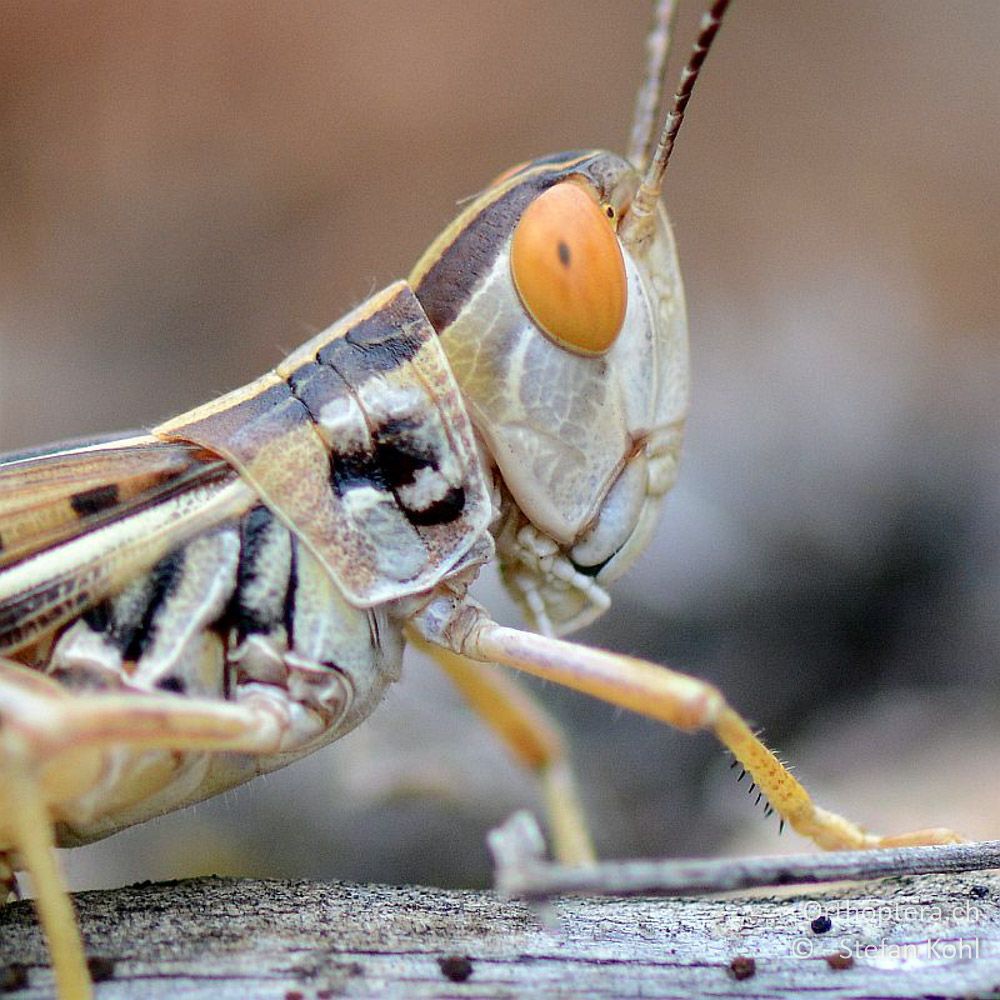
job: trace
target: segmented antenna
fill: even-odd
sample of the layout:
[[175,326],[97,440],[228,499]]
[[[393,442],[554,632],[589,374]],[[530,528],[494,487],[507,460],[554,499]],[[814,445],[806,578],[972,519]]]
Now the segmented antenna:
[[662,112],[662,105],[666,88],[666,72],[676,13],[676,3],[672,0],[659,0],[654,11],[654,24],[646,40],[647,54],[646,71],[643,82],[637,94],[631,134],[627,154],[628,161],[640,172],[647,170],[658,123]]
[[652,156],[631,206],[622,224],[620,235],[625,242],[635,244],[647,238],[652,230],[654,216],[668,162],[697,78],[729,4],[729,0],[715,0],[708,12],[703,16],[698,36],[686,66],[682,72],[679,85]]

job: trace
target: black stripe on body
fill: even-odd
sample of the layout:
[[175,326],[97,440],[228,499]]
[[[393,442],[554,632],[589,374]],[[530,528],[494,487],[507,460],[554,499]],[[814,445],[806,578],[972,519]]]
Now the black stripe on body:
[[105,600],[88,609],[81,615],[81,619],[93,632],[110,634],[112,625],[111,601]]
[[240,528],[241,534],[241,546],[236,585],[226,617],[236,626],[240,642],[249,634],[267,634],[283,622],[285,594],[270,606],[263,605],[259,602],[252,603],[248,598],[248,589],[275,569],[263,562],[275,531],[286,531],[283,525],[278,523],[268,508],[262,505],[253,508],[242,520]]
[[317,353],[317,361],[336,370],[349,386],[360,384],[375,374],[391,372],[412,360],[423,346],[424,339],[418,331],[425,321],[420,305],[401,291],[395,298],[370,316],[364,318],[342,337],[333,341]]
[[294,649],[295,600],[298,587],[298,541],[293,534],[291,540],[291,556],[287,588],[285,594],[283,614],[288,649]]
[[[587,164],[601,153],[570,152],[550,155],[531,162],[513,176],[514,185],[484,207],[478,215],[468,221],[451,244],[444,249],[413,291],[438,334],[454,321],[475,283],[490,271],[501,249],[527,206],[541,192],[571,174],[584,172]],[[537,168],[551,166],[548,171]]]
[[162,604],[171,596],[178,586],[183,573],[185,558],[185,549],[179,549],[160,560],[150,571],[151,590],[148,602],[137,627],[127,629],[128,635],[121,633],[118,640],[123,644],[123,655],[126,660],[137,661],[152,644],[155,638],[155,617]]
[[78,516],[82,518],[98,514],[107,509],[118,505],[120,498],[118,486],[113,483],[103,485],[71,495],[70,500],[71,507]]

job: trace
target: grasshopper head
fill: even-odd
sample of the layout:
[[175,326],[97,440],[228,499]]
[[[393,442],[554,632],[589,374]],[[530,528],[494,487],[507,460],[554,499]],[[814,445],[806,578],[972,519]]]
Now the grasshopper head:
[[[507,171],[475,199],[420,259],[409,280],[441,340],[482,444],[499,475],[502,515],[497,530],[497,546],[507,583],[540,628],[563,633],[594,619],[609,603],[603,587],[621,575],[645,547],[663,497],[674,481],[688,399],[687,319],[674,239],[658,198],[666,161],[693,78],[685,77],[659,138],[650,127],[632,154],[637,166],[609,152],[574,152],[541,158]],[[639,115],[649,118],[650,86],[649,79],[640,94]],[[650,67],[658,95],[662,67]],[[703,54],[709,16],[698,40]]]
[[[430,249],[411,278],[422,305],[438,331],[474,425],[499,474],[511,508],[498,541],[506,577],[520,592],[533,588],[541,594],[550,620],[557,629],[595,606],[580,590],[609,582],[623,572],[645,545],[661,498],[673,482],[688,396],[687,322],[674,244],[665,213],[658,211],[651,236],[630,247],[620,234],[641,178],[619,155],[595,152],[544,158],[511,172],[478,197]],[[564,579],[546,580],[541,558],[559,552]]]

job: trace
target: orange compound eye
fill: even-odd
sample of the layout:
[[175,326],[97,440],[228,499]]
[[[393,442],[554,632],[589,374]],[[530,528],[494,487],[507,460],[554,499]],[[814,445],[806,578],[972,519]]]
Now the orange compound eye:
[[624,262],[619,244],[605,209],[580,184],[564,181],[546,190],[527,207],[515,229],[511,249],[511,269],[515,286],[526,309],[543,332],[561,346],[583,354],[601,354],[609,349],[621,330],[626,310],[627,286]]

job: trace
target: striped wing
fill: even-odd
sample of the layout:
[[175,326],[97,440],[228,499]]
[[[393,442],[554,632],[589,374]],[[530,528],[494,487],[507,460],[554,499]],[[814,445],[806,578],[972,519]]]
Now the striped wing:
[[198,485],[233,474],[222,460],[188,444],[163,442],[149,435],[130,435],[98,441],[52,447],[46,450],[0,457],[0,569],[138,511]]
[[116,591],[187,539],[241,513],[256,500],[253,493],[226,463],[194,446],[161,442],[150,436],[136,435],[0,458],[0,654],[8,654],[36,642]]

